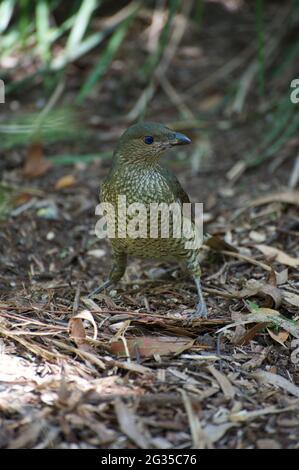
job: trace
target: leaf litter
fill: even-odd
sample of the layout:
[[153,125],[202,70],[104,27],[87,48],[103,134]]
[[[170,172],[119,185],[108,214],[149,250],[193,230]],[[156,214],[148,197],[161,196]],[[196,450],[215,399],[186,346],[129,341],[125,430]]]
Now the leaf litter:
[[[43,142],[33,142],[25,152],[24,172],[33,187],[27,188],[18,168],[5,173],[9,187],[17,188],[14,203],[4,208],[5,219],[0,232],[1,253],[0,348],[0,448],[177,448],[298,448],[299,419],[298,392],[298,342],[299,335],[298,312],[298,190],[286,191],[278,178],[271,178],[264,167],[246,175],[246,188],[238,175],[244,171],[243,161],[227,181],[219,156],[233,165],[232,157],[243,153],[242,142],[257,139],[248,127],[228,121],[226,130],[206,138],[209,157],[191,170],[182,158],[168,163],[197,200],[207,202],[208,208],[209,232],[216,237],[225,238],[228,249],[215,252],[207,247],[203,264],[203,287],[209,311],[208,319],[186,323],[186,314],[194,307],[195,293],[191,279],[175,269],[170,272],[163,265],[158,267],[160,275],[150,276],[151,264],[135,260],[129,267],[123,282],[115,289],[91,300],[85,296],[106,276],[110,266],[111,252],[106,242],[97,240],[94,234],[95,216],[99,183],[107,172],[107,161],[99,159],[88,165],[83,161],[76,163],[71,171],[62,165],[49,164]],[[108,80],[112,89],[105,88],[102,109],[94,102],[88,103],[88,117],[99,123],[94,152],[98,153],[99,143],[109,151],[127,122],[115,118],[115,90],[120,89],[113,73],[119,70],[120,61]],[[175,114],[158,86],[159,97],[150,110],[150,119],[173,122]],[[205,72],[206,86],[210,86],[210,74],[199,61],[192,60],[195,75],[199,77]],[[177,120],[177,129],[184,124],[198,145],[200,140],[194,130],[199,125]],[[196,99],[185,96],[195,114],[207,97]],[[176,67],[170,64],[167,75],[169,82],[180,79]],[[83,153],[74,146],[58,154],[79,155]],[[175,58],[178,64],[191,59],[182,50]],[[207,30],[207,51],[211,42],[213,49],[218,50]],[[188,77],[183,78],[180,90],[188,87]],[[223,63],[223,52],[220,47],[219,63]],[[127,94],[135,99],[136,89]],[[282,180],[287,181],[289,176],[282,172]]]

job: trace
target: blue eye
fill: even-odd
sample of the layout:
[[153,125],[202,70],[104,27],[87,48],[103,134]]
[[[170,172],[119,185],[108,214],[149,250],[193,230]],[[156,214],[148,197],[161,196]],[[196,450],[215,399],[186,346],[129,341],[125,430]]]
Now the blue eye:
[[144,139],[143,139],[146,144],[152,144],[154,142],[154,138],[151,136],[145,136]]

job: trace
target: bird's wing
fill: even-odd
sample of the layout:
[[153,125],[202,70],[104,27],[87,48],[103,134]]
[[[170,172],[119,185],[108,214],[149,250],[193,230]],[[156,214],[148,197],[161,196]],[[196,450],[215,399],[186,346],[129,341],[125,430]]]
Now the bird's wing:
[[170,172],[165,168],[163,168],[162,173],[163,171],[163,175],[167,182],[169,186],[169,187],[174,195],[175,199],[182,204],[185,203],[190,203],[190,200],[188,195],[182,187],[179,181],[176,177],[175,175]]
[[[163,173],[174,195],[176,200],[180,202],[181,204],[186,203],[190,203],[190,199],[188,195],[182,187],[178,179],[170,172],[165,168],[163,168]],[[208,233],[205,233],[204,238],[204,244],[210,248],[215,251],[222,251],[222,250],[234,252],[239,252],[236,248],[226,242],[221,238],[216,235],[212,235]],[[195,209],[192,203],[191,210],[191,220],[194,221],[195,217]],[[187,212],[184,216],[188,216]]]

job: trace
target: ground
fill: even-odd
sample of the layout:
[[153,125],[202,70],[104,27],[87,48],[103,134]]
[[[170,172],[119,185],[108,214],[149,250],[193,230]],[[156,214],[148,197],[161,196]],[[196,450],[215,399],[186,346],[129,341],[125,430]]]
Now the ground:
[[[202,265],[202,281],[209,312],[209,318],[188,323],[185,318],[194,306],[196,296],[192,281],[177,267],[132,259],[122,282],[116,288],[90,300],[85,296],[108,276],[111,259],[109,244],[96,238],[94,231],[99,186],[111,166],[110,158],[99,158],[90,163],[80,162],[72,166],[56,165],[37,178],[28,180],[23,176],[22,163],[27,151],[26,147],[2,152],[2,180],[16,191],[13,208],[0,224],[0,348],[0,447],[19,448],[177,448],[299,448],[298,302],[298,192],[287,187],[299,139],[290,141],[272,161],[247,170],[237,178],[230,178],[229,170],[255,146],[264,117],[249,110],[242,116],[209,113],[223,99],[232,75],[220,77],[209,87],[209,77],[242,50],[254,25],[254,14],[247,8],[240,24],[215,4],[214,15],[209,15],[201,33],[188,30],[168,70],[168,79],[182,95],[196,80],[205,91],[185,100],[192,114],[202,113],[203,130],[182,120],[178,109],[159,85],[150,104],[145,118],[169,123],[193,138],[193,147],[181,153],[169,153],[162,162],[175,173],[193,201],[204,202],[207,231],[223,238],[238,251],[227,253],[208,251]],[[45,155],[78,154],[112,151],[118,137],[128,124],[127,116],[143,89],[127,77],[143,61],[142,53],[134,48],[134,41],[127,41],[101,87],[79,112],[82,120],[91,133],[87,140],[44,145]],[[75,93],[78,68],[70,69],[65,101],[70,104]],[[31,96],[18,97],[22,109],[32,109],[43,91],[36,88]],[[218,41],[229,31],[229,41]],[[200,148],[207,149],[200,158]]]

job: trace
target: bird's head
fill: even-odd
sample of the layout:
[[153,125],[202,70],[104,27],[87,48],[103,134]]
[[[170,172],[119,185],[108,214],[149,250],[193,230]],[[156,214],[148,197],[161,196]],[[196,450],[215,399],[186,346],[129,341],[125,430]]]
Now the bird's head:
[[119,162],[149,164],[156,162],[164,151],[174,146],[192,143],[190,139],[184,135],[168,128],[163,124],[151,122],[144,122],[135,124],[128,128],[121,137],[119,141],[115,152],[115,156]]

